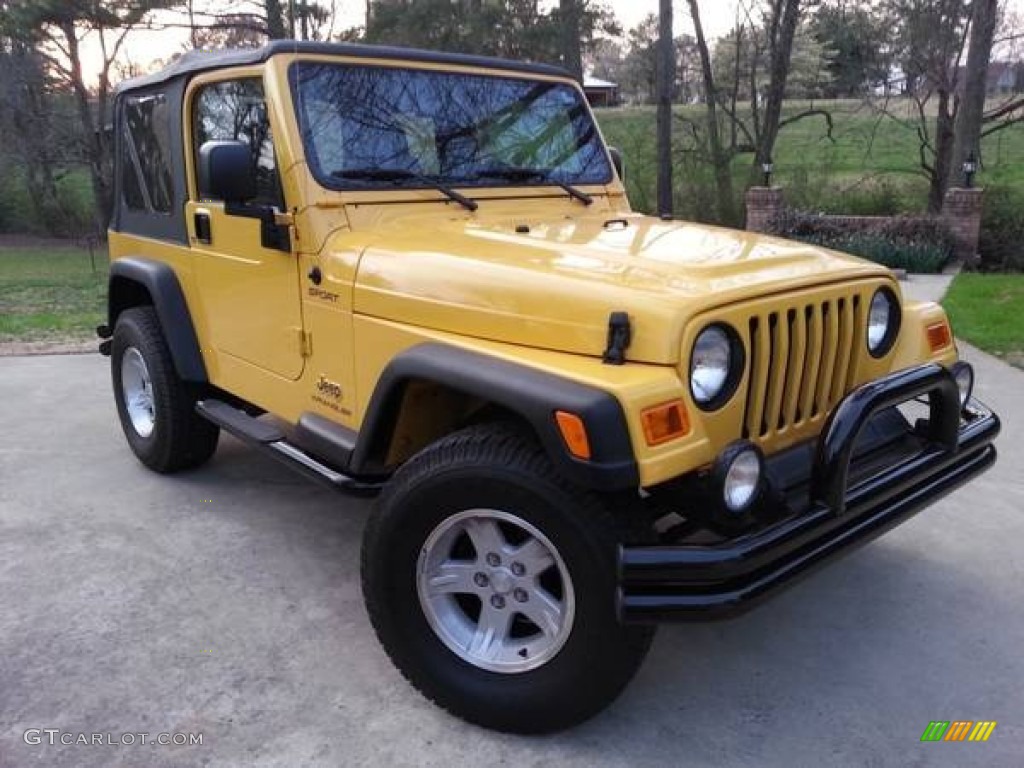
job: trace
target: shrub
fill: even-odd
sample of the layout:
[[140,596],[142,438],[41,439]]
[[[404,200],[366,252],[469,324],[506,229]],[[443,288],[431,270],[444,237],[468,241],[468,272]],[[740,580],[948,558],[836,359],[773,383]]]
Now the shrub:
[[844,213],[850,215],[881,216],[894,216],[906,212],[902,191],[889,181],[883,181],[857,185],[846,191],[840,196],[840,210]]
[[56,182],[56,199],[41,210],[34,204],[25,181],[23,169],[9,165],[6,172],[0,166],[0,233],[10,233],[67,237],[77,237],[93,232],[93,198],[89,175],[84,169],[74,168],[60,174]]
[[782,236],[858,256],[891,268],[920,273],[937,273],[954,257],[955,241],[947,227],[935,219],[906,217],[879,220],[868,227],[864,223],[799,212],[789,211],[776,223],[776,231]]
[[828,169],[812,169],[801,168],[792,172],[784,183],[787,200],[798,210],[812,210],[828,214],[868,216],[896,216],[912,213],[923,198],[920,190],[915,189],[913,181],[873,177],[865,178],[851,184],[842,182],[850,180],[837,179]]
[[0,232],[6,233],[13,232],[25,232],[35,225],[34,218],[31,212],[31,204],[21,179],[14,169],[8,169],[0,175]]
[[1024,271],[1024,192],[1004,187],[986,188],[982,220],[979,252],[981,259],[978,269],[982,271]]

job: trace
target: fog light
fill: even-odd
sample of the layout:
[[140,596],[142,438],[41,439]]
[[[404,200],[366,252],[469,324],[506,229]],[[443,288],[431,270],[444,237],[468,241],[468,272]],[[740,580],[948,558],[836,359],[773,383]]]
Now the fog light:
[[959,391],[959,396],[961,408],[965,408],[972,395],[974,383],[974,373],[971,365],[962,361],[954,364],[950,369],[953,374]]
[[714,472],[725,510],[731,515],[738,517],[746,514],[758,499],[762,488],[764,471],[763,458],[756,446],[746,441],[741,441],[732,444],[723,451],[716,463]]

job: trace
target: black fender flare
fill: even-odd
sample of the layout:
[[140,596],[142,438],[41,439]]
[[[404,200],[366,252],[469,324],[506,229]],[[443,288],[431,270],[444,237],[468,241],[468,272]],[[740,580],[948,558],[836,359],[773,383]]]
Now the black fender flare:
[[[357,474],[381,469],[373,466],[375,457],[382,456],[395,428],[406,385],[411,380],[431,381],[500,406],[522,417],[531,427],[557,469],[568,479],[581,486],[601,491],[634,490],[639,486],[639,474],[624,412],[618,400],[610,393],[555,375],[479,353],[431,341],[415,346],[394,357],[384,370],[372,395],[349,468]],[[582,417],[590,442],[591,460],[582,460],[570,454],[553,417],[556,410],[568,411]]]
[[124,257],[111,262],[108,285],[108,327],[113,330],[118,316],[124,309],[139,305],[137,288],[142,287],[148,294],[159,319],[162,331],[170,349],[177,374],[184,381],[195,383],[206,383],[208,378],[200,347],[187,303],[176,274],[168,264],[138,257]]

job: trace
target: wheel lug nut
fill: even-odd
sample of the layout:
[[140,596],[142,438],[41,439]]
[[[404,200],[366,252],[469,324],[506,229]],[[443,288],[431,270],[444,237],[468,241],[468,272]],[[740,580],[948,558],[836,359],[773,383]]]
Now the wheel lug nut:
[[525,567],[522,563],[518,562],[513,562],[511,566],[511,571],[515,576],[520,577],[525,574]]
[[493,595],[490,600],[493,607],[497,609],[503,609],[505,606],[505,600],[503,596],[499,595]]
[[489,584],[489,580],[486,574],[479,572],[474,575],[474,582],[477,586],[481,587],[485,587]]
[[491,552],[486,555],[486,561],[489,566],[495,567],[500,565],[501,560],[498,554]]
[[513,591],[513,595],[516,601],[523,603],[528,601],[528,594],[526,590],[521,588],[517,588]]

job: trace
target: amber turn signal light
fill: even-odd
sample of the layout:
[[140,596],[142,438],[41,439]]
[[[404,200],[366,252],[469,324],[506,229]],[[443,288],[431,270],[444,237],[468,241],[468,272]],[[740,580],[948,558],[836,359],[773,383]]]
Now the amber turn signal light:
[[952,336],[949,325],[946,321],[927,326],[927,336],[932,353],[949,347],[952,343]]
[[649,446],[656,446],[686,435],[690,428],[685,409],[681,401],[675,401],[645,409],[641,414],[641,418],[646,441]]
[[555,418],[563,439],[571,454],[580,459],[588,460],[592,457],[587,433],[583,421],[578,415],[563,411],[555,411]]

